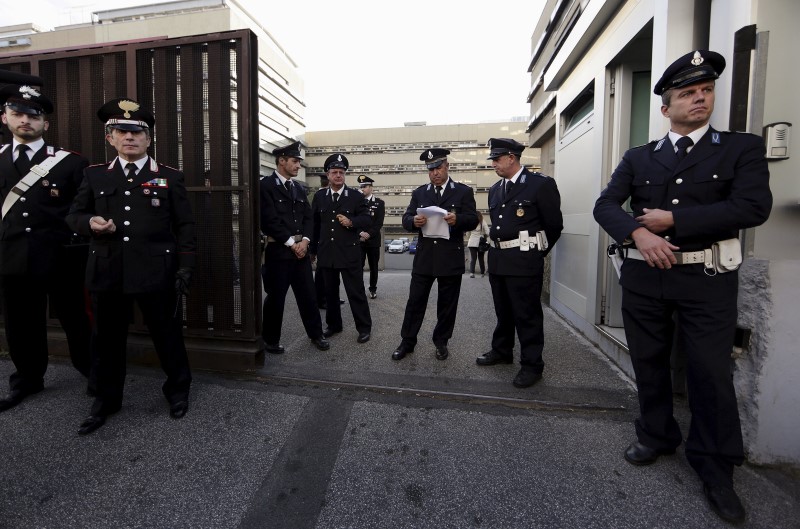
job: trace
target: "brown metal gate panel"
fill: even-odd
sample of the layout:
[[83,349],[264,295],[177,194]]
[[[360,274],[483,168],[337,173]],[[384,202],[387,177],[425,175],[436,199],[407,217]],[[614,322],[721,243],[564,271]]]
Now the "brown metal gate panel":
[[[156,120],[150,154],[159,162],[182,170],[197,224],[198,258],[191,291],[184,310],[185,335],[209,350],[225,347],[220,343],[202,345],[203,339],[211,340],[255,342],[260,338],[261,287],[258,269],[260,258],[258,220],[258,175],[257,99],[253,84],[257,77],[257,40],[249,30],[215,34],[27,55],[0,59],[0,68],[40,76],[44,81],[43,92],[53,99],[56,109],[45,137],[48,142],[82,153],[93,163],[103,163],[117,155],[104,139],[104,126],[95,113],[107,99],[130,96],[153,110]],[[147,332],[138,314],[131,330]]]

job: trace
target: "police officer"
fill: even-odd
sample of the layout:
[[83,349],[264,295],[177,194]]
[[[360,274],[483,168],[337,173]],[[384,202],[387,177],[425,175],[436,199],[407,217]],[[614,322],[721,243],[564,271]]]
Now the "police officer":
[[[418,232],[418,243],[412,267],[412,275],[401,333],[401,343],[392,354],[392,360],[400,360],[414,350],[426,310],[429,296],[434,281],[438,281],[437,321],[432,338],[438,360],[445,360],[449,355],[447,344],[453,333],[457,311],[462,276],[465,272],[464,233],[474,229],[478,221],[473,189],[449,178],[449,164],[447,157],[450,153],[448,149],[435,148],[424,151],[420,156],[428,170],[430,182],[414,190],[409,205],[402,218],[403,226],[408,232]],[[425,228],[429,218],[417,209],[434,206],[445,210],[444,221],[448,227],[446,237],[435,237]]]
[[[622,315],[638,389],[640,414],[635,423],[637,438],[623,455],[633,465],[653,464],[659,456],[673,454],[683,437],[673,414],[670,362],[674,331],[673,316],[678,320],[677,341],[687,356],[687,386],[692,417],[685,449],[686,458],[704,483],[704,492],[713,510],[726,521],[739,522],[745,518],[745,510],[733,487],[733,467],[743,462],[743,444],[731,369],[731,356],[737,318],[738,272],[718,273],[710,249],[719,241],[735,242],[739,231],[766,222],[772,203],[763,139],[750,134],[717,131],[709,125],[715,102],[715,81],[725,69],[725,59],[713,51],[699,50],[688,53],[670,65],[653,88],[662,99],[661,114],[670,121],[670,132],[661,139],[627,151],[595,205],[594,216],[602,228],[624,248],[621,269]],[[629,198],[632,215],[620,208]]]
[[363,196],[358,190],[345,186],[345,175],[350,163],[342,153],[334,153],[325,160],[324,167],[330,183],[329,188],[318,190],[313,199],[314,233],[311,251],[317,258],[317,270],[323,272],[326,292],[326,329],[323,334],[327,338],[343,331],[339,293],[340,276],[344,286],[358,333],[357,343],[365,343],[370,339],[372,321],[363,282],[363,270],[360,264],[361,254],[359,233],[371,226],[371,218]]
[[304,189],[291,179],[299,173],[301,159],[300,142],[295,142],[289,145],[272,150],[276,160],[276,168],[272,175],[262,178],[260,182],[260,214],[261,230],[267,237],[262,275],[266,296],[264,303],[262,331],[267,353],[280,354],[285,351],[280,341],[286,295],[290,286],[295,296],[299,312],[307,335],[318,349],[327,350],[330,346],[323,336],[322,321],[317,307],[311,263],[308,251],[313,229],[312,211]]
[[521,166],[520,158],[525,146],[512,139],[502,138],[491,138],[488,143],[493,169],[502,178],[489,189],[488,203],[492,224],[488,266],[490,283],[497,322],[492,338],[491,350],[476,359],[478,366],[489,366],[501,363],[512,364],[516,330],[520,345],[520,369],[513,380],[513,386],[521,388],[530,387],[542,378],[544,363],[542,356],[544,343],[543,318],[541,298],[545,257],[559,238],[563,227],[559,193],[554,179]]
[[68,225],[79,234],[91,236],[86,283],[91,294],[95,317],[95,337],[93,346],[97,356],[97,395],[91,408],[91,415],[81,424],[78,434],[85,435],[104,425],[107,417],[121,408],[126,370],[126,341],[134,301],[139,306],[167,379],[162,388],[169,405],[171,418],[179,419],[187,413],[191,375],[182,333],[181,301],[187,294],[196,258],[195,224],[181,172],[158,163],[147,154],[155,119],[151,112],[130,99],[114,99],[102,106],[96,114],[105,125],[106,139],[119,155],[109,163],[87,167],[85,177],[67,218]]
[[365,199],[372,223],[369,228],[361,231],[360,235],[362,254],[361,263],[362,269],[368,260],[370,270],[369,279],[369,297],[374,300],[377,296],[377,287],[379,260],[382,247],[381,240],[381,231],[384,223],[385,213],[385,202],[373,194],[373,186],[374,180],[365,175],[360,175],[358,179],[359,187]]
[[47,329],[47,302],[56,313],[66,334],[71,360],[76,369],[88,377],[90,373],[90,346],[91,326],[85,301],[83,282],[86,258],[86,245],[70,245],[76,239],[64,220],[82,179],[88,161],[80,155],[47,144],[42,137],[49,125],[46,115],[53,112],[53,104],[48,98],[30,86],[9,85],[0,90],[0,103],[3,109],[2,122],[7,125],[13,137],[12,142],[0,147],[0,201],[2,205],[2,223],[0,227],[0,280],[5,332],[11,358],[17,371],[10,376],[10,394],[0,401],[0,412],[15,406],[29,395],[41,391],[48,362]]

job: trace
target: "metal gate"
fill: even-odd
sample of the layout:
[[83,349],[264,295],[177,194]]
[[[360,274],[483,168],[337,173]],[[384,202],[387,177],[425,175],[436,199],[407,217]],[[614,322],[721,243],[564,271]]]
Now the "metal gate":
[[[252,32],[245,30],[212,34],[45,52],[0,59],[0,69],[40,76],[44,82],[43,90],[56,104],[45,139],[49,143],[82,153],[92,163],[101,163],[117,155],[104,140],[104,126],[95,113],[105,101],[119,97],[130,97],[153,110],[156,120],[150,154],[159,162],[182,170],[197,224],[198,258],[190,294],[184,309],[184,334],[193,366],[221,369],[245,369],[262,363],[261,336],[260,232],[258,228],[258,197],[259,157],[257,87],[257,38]],[[158,361],[140,314],[135,314],[129,339],[129,356],[145,364]],[[51,351],[64,353],[67,344],[55,320]]]

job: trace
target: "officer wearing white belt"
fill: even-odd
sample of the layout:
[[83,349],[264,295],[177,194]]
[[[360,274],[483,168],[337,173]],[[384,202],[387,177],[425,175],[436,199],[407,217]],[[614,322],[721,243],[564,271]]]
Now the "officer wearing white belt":
[[560,209],[560,196],[554,180],[540,173],[528,171],[519,161],[525,146],[512,139],[492,138],[489,142],[489,157],[496,172],[501,178],[489,191],[489,211],[492,223],[488,267],[497,322],[492,338],[491,350],[478,357],[476,363],[482,367],[503,363],[512,364],[516,330],[520,345],[520,369],[513,381],[514,386],[522,388],[531,386],[541,379],[544,367],[543,354],[544,339],[541,297],[545,256],[557,241],[563,228],[563,221]]

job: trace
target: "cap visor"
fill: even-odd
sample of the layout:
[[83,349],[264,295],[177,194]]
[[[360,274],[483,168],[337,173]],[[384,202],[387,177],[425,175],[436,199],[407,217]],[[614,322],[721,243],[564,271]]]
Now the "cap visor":
[[125,131],[141,131],[147,128],[138,125],[130,124],[120,124],[116,124],[110,125],[112,128]]
[[8,102],[4,105],[6,107],[25,114],[35,115],[39,115],[43,114],[42,109],[39,109],[22,104],[18,102]]

